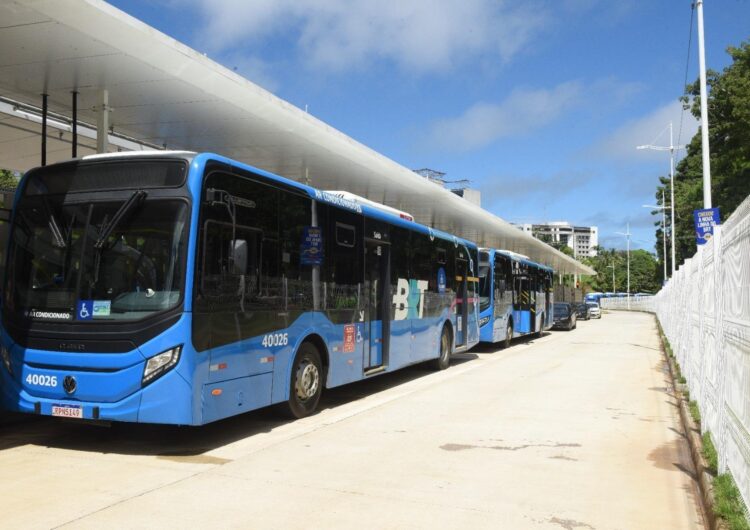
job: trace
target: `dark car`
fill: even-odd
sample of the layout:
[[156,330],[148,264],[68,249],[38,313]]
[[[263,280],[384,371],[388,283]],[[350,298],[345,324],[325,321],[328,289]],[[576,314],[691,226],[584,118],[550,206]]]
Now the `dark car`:
[[576,302],[573,306],[576,311],[576,320],[587,320],[591,318],[591,309],[586,303],[582,302]]
[[577,322],[576,312],[571,303],[558,302],[554,304],[553,311],[553,324],[552,329],[562,329],[571,330],[576,328]]
[[591,317],[591,308],[585,303],[574,303],[576,314],[577,319],[585,320],[589,320]]

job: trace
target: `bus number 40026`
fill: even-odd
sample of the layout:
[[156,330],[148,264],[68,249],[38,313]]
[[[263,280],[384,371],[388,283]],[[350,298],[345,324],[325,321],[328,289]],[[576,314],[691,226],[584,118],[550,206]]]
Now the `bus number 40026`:
[[37,374],[28,374],[24,381],[29,385],[37,386],[56,387],[57,385],[57,377],[53,376]]
[[288,333],[278,333],[274,334],[270,334],[264,335],[261,343],[263,347],[284,346],[288,344]]

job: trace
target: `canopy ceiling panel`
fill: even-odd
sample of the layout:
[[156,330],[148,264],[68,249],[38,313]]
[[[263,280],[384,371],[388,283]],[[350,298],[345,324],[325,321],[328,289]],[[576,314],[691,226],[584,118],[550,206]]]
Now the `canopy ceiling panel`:
[[[110,125],[116,133],[157,146],[198,151],[214,151],[264,169],[324,189],[345,190],[411,213],[418,221],[489,246],[515,251],[566,273],[593,274],[593,270],[518,229],[360,143],[192,49],[99,0],[1,0],[0,5],[0,97],[39,107],[42,93],[48,94],[50,110],[70,118],[71,92],[79,92],[78,121],[96,124],[100,91],[107,90],[111,108]],[[23,171],[39,163],[41,128],[37,122],[20,119],[0,113],[0,166]],[[70,135],[61,129],[49,132],[48,163],[68,158],[70,151]],[[80,155],[87,154],[95,143],[86,138]]]

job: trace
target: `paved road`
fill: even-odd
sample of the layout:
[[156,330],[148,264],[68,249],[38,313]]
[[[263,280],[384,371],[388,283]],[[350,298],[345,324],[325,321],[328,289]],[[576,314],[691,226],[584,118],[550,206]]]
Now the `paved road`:
[[688,453],[660,354],[653,317],[639,313],[610,313],[600,321],[581,322],[575,332],[555,332],[497,353],[487,348],[457,357],[449,370],[435,374],[419,366],[329,392],[320,415],[294,422],[279,421],[271,411],[259,411],[202,428],[139,426],[96,427],[37,418],[0,423],[0,528],[154,528],[158,527],[249,528],[413,528],[686,529],[703,527]]

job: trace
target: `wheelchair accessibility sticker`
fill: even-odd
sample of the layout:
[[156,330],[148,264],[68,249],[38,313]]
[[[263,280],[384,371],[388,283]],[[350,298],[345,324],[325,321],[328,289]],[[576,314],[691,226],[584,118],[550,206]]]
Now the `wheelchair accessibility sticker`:
[[77,302],[76,315],[76,320],[89,320],[93,318],[94,308],[93,310],[94,300],[80,300]]

